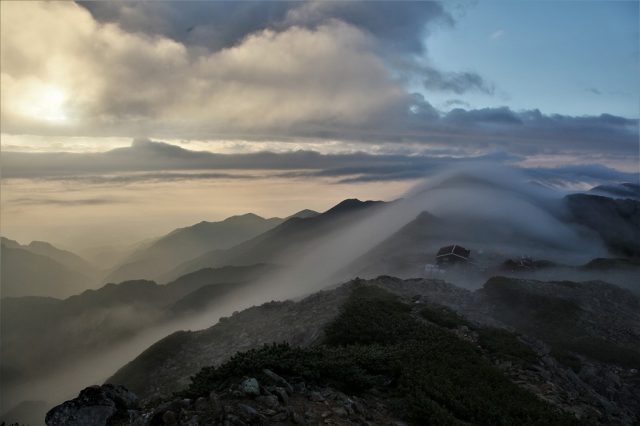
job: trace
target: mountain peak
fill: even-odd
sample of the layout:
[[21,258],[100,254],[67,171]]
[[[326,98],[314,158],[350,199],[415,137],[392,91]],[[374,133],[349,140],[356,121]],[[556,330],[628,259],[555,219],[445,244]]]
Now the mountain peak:
[[303,219],[314,217],[321,214],[313,210],[308,209],[304,209],[302,210],[297,212],[287,217],[286,219],[296,218]]
[[346,199],[336,205],[323,213],[325,214],[342,213],[344,212],[358,210],[380,204],[385,203],[381,201],[366,200],[368,201],[362,201],[356,198],[351,199]]
[[58,249],[56,247],[49,243],[44,241],[40,241],[34,240],[28,246],[28,247],[33,248],[54,249]]
[[236,222],[257,221],[262,221],[266,220],[266,219],[256,214],[252,213],[248,213],[240,215],[235,215],[227,218],[222,221],[227,223],[230,222]]

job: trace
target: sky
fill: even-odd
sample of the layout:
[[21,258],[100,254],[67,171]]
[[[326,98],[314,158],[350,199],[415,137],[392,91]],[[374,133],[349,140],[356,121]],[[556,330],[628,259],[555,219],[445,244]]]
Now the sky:
[[1,153],[2,179],[1,234],[26,242],[39,238],[70,247],[129,243],[163,234],[174,228],[251,211],[264,216],[286,216],[304,208],[324,210],[346,198],[394,199],[419,182],[450,166],[488,162],[520,168],[537,181],[568,190],[585,189],[600,183],[638,181],[639,163],[638,128],[640,102],[639,3],[635,1],[456,1],[443,2],[186,2],[1,2]]

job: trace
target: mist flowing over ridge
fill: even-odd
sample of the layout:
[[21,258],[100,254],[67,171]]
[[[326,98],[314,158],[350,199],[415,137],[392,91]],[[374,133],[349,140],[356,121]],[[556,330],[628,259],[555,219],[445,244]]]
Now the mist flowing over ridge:
[[[348,279],[368,265],[370,275],[383,265],[373,252],[389,253],[386,243],[395,238],[408,250],[404,255],[406,259],[414,259],[414,271],[419,271],[441,245],[452,241],[469,246],[476,252],[495,254],[503,259],[524,254],[570,265],[580,265],[594,258],[607,256],[606,243],[594,231],[575,222],[562,193],[532,185],[527,178],[516,170],[494,166],[478,165],[477,167],[453,170],[424,182],[393,202],[387,203],[364,202],[353,199],[346,200],[321,214],[305,214],[300,217],[291,217],[256,237],[235,247],[214,251],[223,260],[231,252],[241,264],[252,264],[258,261],[277,259],[280,266],[263,274],[253,275],[250,283],[240,286],[228,286],[197,308],[188,316],[154,326],[151,321],[144,332],[109,348],[99,355],[108,371],[97,369],[92,375],[83,366],[80,381],[88,384],[114,372],[108,369],[140,353],[155,339],[181,329],[196,330],[206,328],[230,312],[273,300],[296,299]],[[424,225],[426,239],[415,246],[402,234],[403,227]],[[60,386],[59,380],[53,376],[42,382],[42,390],[47,392]],[[74,376],[73,367],[67,366],[62,377]],[[183,303],[192,304],[206,294],[202,292],[191,301]],[[82,361],[79,365],[92,365],[91,357]],[[459,285],[470,285],[465,281],[459,281]],[[179,235],[182,229],[168,235]],[[437,220],[437,226],[431,226],[433,220]],[[79,382],[73,381],[75,390]]]

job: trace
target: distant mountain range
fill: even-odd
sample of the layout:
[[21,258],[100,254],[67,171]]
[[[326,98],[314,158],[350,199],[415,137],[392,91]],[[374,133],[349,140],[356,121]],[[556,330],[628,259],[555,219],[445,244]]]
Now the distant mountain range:
[[93,286],[98,272],[96,267],[80,257],[70,252],[59,249],[46,242],[34,241],[27,245],[22,245],[15,241],[2,237],[1,246],[1,278],[2,286],[0,294],[4,297],[31,296],[55,296],[62,297],[71,295]]
[[188,314],[200,312],[211,303],[231,290],[253,282],[274,269],[271,265],[262,264],[242,267],[207,268],[184,276],[166,285],[159,285],[152,281],[138,280],[106,285],[96,290],[87,290],[79,294],[62,300],[48,297],[11,297],[0,300],[2,330],[1,371],[4,386],[26,380],[48,371],[52,371],[62,362],[71,362],[75,359],[95,353],[106,347],[110,347],[147,329]]
[[604,196],[614,198],[625,198],[637,200],[640,200],[640,184],[634,183],[623,183],[616,185],[600,185],[593,188],[588,191],[591,194]]
[[[347,199],[322,213],[305,210],[284,219],[265,219],[253,214],[232,217],[220,222],[204,222],[176,230],[139,248],[107,276],[113,282],[91,291],[99,272],[83,258],[40,241],[25,245],[2,238],[2,283],[1,318],[3,339],[1,351],[3,385],[23,384],[118,344],[159,325],[208,311],[209,306],[240,288],[260,292],[261,278],[284,271],[328,240],[342,236],[375,218],[370,233],[388,225],[389,215],[381,214],[411,204]],[[468,178],[458,178],[442,184],[435,193],[416,194],[423,198],[412,206],[416,215],[367,248],[343,270],[336,271],[334,284],[357,276],[374,277],[382,274],[409,277],[420,276],[440,246],[453,243],[467,245],[472,251],[474,269],[469,273],[485,288],[476,295],[503,304],[504,282],[487,280],[496,273],[533,278],[544,272],[555,279],[607,279],[614,283],[619,276],[628,281],[640,269],[640,201],[627,197],[608,197],[589,193],[549,199],[509,189],[509,182],[475,181],[470,197],[481,191],[480,203],[451,214],[447,197],[437,204],[439,211],[420,210],[430,198],[468,184]],[[233,335],[239,328],[233,326],[227,337],[224,325],[196,335],[179,333],[153,347],[115,377],[139,391],[158,360],[172,352],[162,352],[174,345],[217,345],[215,356],[176,366],[174,372],[154,372],[154,378],[162,382],[167,374],[194,373],[200,364],[231,355],[236,349],[247,348],[245,334]],[[263,337],[248,336],[251,342],[273,341],[274,336],[295,343],[311,344],[319,338],[324,323],[339,310],[345,294],[338,292],[331,308],[323,311],[312,302],[304,315],[291,305],[273,305],[282,326],[273,328],[273,322],[265,322]],[[498,268],[515,255],[543,256],[545,271],[532,270],[525,273]],[[555,255],[576,252],[589,254],[591,249],[598,259],[585,259],[582,265],[561,265]],[[511,317],[514,313],[506,309],[492,313],[493,320],[505,321],[527,333],[538,334]],[[252,330],[261,330],[260,315],[270,309],[268,305],[239,318]],[[436,298],[438,303],[449,304],[446,294],[464,298],[465,291],[447,289]],[[500,201],[504,191],[511,193],[509,203]],[[525,293],[537,293],[526,283]],[[176,377],[171,376],[166,383],[172,387]],[[325,258],[318,258],[317,264],[324,267]],[[569,291],[561,284],[557,291]],[[606,322],[606,327],[615,328],[615,324]],[[310,325],[296,328],[303,321]],[[475,312],[465,311],[472,319]],[[217,334],[222,329],[223,339]]]
[[264,262],[278,264],[285,264],[305,250],[312,246],[317,239],[324,237],[363,218],[375,208],[386,204],[379,201],[362,201],[355,199],[347,199],[321,214],[307,215],[303,217],[293,216],[272,229],[247,241],[225,250],[211,250],[196,258],[181,264],[164,276],[164,280],[168,280],[192,271],[206,267],[228,265],[247,265]]
[[122,264],[108,274],[104,281],[109,282],[118,282],[130,279],[147,279],[156,280],[183,262],[199,256],[208,251],[216,249],[226,249],[265,232],[281,223],[284,219],[276,218],[266,219],[250,213],[244,215],[231,217],[219,222],[203,222],[187,227],[177,229],[151,243],[145,247],[140,249],[127,258]]
[[[196,392],[223,391],[244,375],[268,382],[262,368],[268,367],[298,383],[301,375],[316,367],[321,373],[308,372],[307,381],[325,388],[336,385],[341,392],[363,396],[349,384],[368,373],[379,378],[387,364],[376,358],[376,348],[383,347],[382,354],[395,350],[394,344],[425,345],[414,358],[406,350],[399,351],[400,365],[413,369],[414,364],[427,363],[426,371],[419,381],[426,387],[419,395],[426,400],[412,409],[437,406],[439,411],[459,420],[469,418],[459,413],[477,398],[478,406],[475,413],[483,419],[494,413],[486,404],[505,378],[520,386],[511,390],[509,398],[498,398],[503,409],[517,403],[512,392],[525,390],[560,412],[570,414],[565,420],[549,424],[634,424],[639,418],[640,400],[636,368],[640,359],[640,299],[627,291],[602,282],[546,282],[498,277],[488,280],[481,289],[471,292],[439,280],[419,279],[404,280],[382,276],[368,281],[357,279],[333,289],[317,293],[297,302],[272,302],[236,313],[205,330],[177,332],[156,343],[108,379],[107,383],[124,385],[153,406],[149,411],[155,413],[173,405],[160,406],[152,401],[177,399],[169,396],[184,389]],[[401,367],[396,367],[384,381],[365,381],[365,390],[375,389],[387,404],[405,392],[415,401],[418,384],[408,388],[394,379]],[[410,318],[415,318],[430,331],[420,339],[412,341],[409,333],[418,327]],[[486,361],[492,366],[482,378],[474,376]],[[333,362],[330,354],[342,354],[335,360],[337,371],[322,367]],[[287,346],[277,349],[272,342],[288,342],[295,357],[289,354]],[[310,365],[302,365],[304,350],[312,354]],[[395,409],[389,404],[391,411],[402,417],[407,415],[406,409]],[[337,349],[331,345],[335,334],[341,339]],[[470,392],[467,398],[453,398],[458,392]],[[473,350],[458,353],[462,344],[471,346]],[[212,382],[209,389],[201,378],[208,376]],[[233,354],[245,363],[228,361]],[[486,385],[485,394],[472,389]],[[215,370],[212,366],[237,366]],[[226,385],[217,388],[217,378]],[[491,420],[472,424],[494,424]],[[303,392],[299,387],[289,393]],[[251,399],[243,404],[256,405]],[[542,418],[553,418],[548,412]]]

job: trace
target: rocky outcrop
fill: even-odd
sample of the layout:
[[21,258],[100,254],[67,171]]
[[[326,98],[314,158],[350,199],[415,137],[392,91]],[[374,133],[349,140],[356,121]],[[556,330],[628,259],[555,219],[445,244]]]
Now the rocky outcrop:
[[164,425],[273,425],[330,424],[340,425],[351,424],[404,425],[390,414],[383,400],[373,394],[362,396],[349,396],[331,387],[323,387],[296,380],[291,382],[266,368],[263,372],[266,379],[262,382],[253,377],[248,377],[229,385],[228,389],[220,392],[212,391],[208,396],[193,399],[176,396],[159,401],[152,401],[139,408],[136,395],[121,386],[108,385],[88,387],[79,396],[50,410],[46,418],[47,426],[96,426],[135,425],[139,426]]
[[135,419],[139,417],[137,396],[122,386],[108,384],[100,386],[91,386],[81,391],[78,397],[55,407],[47,413],[45,420],[46,426],[111,426],[132,424]]
[[[357,279],[331,290],[319,292],[297,302],[271,302],[236,313],[205,330],[193,332],[179,332],[171,335],[152,346],[110,378],[108,382],[121,384],[135,392],[143,399],[166,396],[187,386],[191,377],[204,367],[221,363],[237,352],[251,349],[273,342],[286,342],[296,346],[308,346],[323,338],[323,327],[336,317],[354,285],[366,281]],[[472,303],[472,293],[442,281],[421,279],[403,280],[392,277],[381,277],[365,282],[383,287],[402,296],[427,295],[434,302],[463,309],[476,319],[482,316]]]
[[[324,340],[325,326],[337,317],[353,290],[364,285],[379,287],[397,295],[417,313],[425,306],[444,306],[457,312],[459,317],[428,317],[427,323],[449,328],[457,337],[475,345],[478,351],[515,384],[581,420],[601,424],[632,424],[640,420],[640,375],[637,368],[627,363],[627,354],[633,363],[640,343],[640,301],[632,293],[604,283],[543,282],[500,277],[490,280],[481,291],[471,292],[437,280],[416,279],[406,280],[384,276],[372,280],[357,279],[333,289],[317,293],[298,302],[272,302],[237,313],[206,330],[195,332],[180,332],[163,339],[117,373],[109,382],[123,384],[141,396],[141,409],[136,407],[127,391],[109,385],[85,389],[78,398],[53,409],[47,417],[47,424],[118,424],[124,422],[143,425],[182,424],[344,424],[368,422],[372,424],[398,424],[386,407],[382,395],[374,393],[347,396],[323,381],[310,383],[299,377],[283,377],[267,369],[252,377],[241,377],[210,394],[176,396],[189,385],[191,377],[207,366],[222,364],[234,354],[274,342],[287,342],[293,346],[309,347]],[[509,356],[513,349],[498,340],[487,346],[483,336],[486,326],[505,328],[533,353],[526,362],[514,362]],[[584,342],[605,343],[609,349],[601,353],[599,345],[584,346]]]

